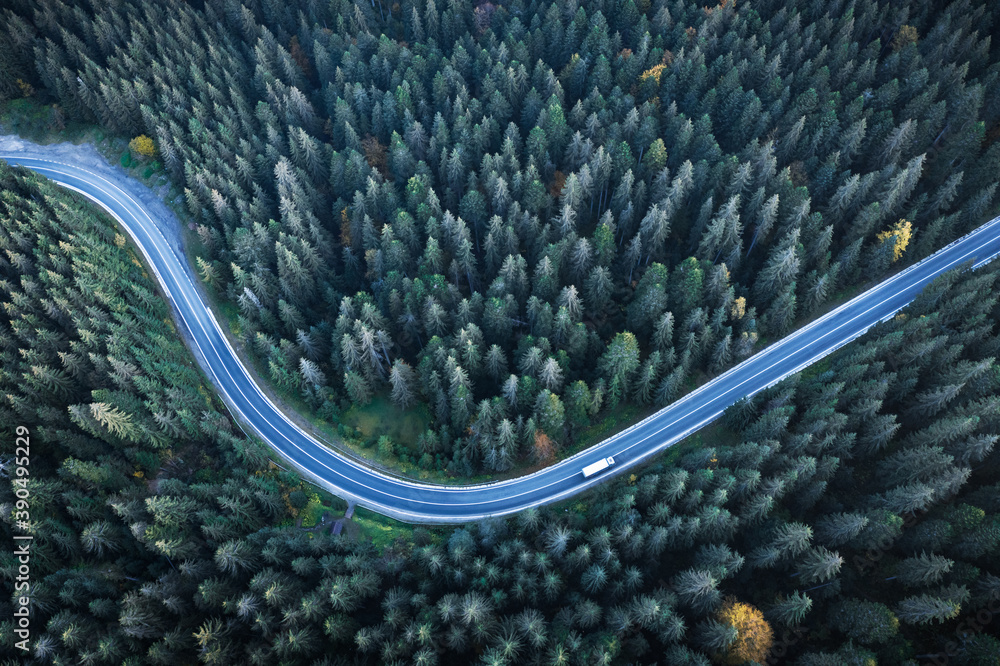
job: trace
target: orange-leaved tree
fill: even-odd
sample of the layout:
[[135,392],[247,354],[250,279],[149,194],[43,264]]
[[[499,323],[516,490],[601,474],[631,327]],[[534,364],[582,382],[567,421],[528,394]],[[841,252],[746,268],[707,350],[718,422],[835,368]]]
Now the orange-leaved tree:
[[760,610],[753,606],[739,602],[735,597],[727,597],[715,615],[715,619],[722,624],[729,625],[737,629],[737,639],[723,651],[715,655],[716,662],[736,666],[750,660],[764,664],[773,642],[773,631]]

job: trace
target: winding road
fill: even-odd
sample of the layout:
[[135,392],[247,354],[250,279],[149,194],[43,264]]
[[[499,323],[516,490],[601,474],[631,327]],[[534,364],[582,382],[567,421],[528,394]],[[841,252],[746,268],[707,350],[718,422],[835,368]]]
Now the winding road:
[[[0,154],[9,163],[24,166],[96,202],[114,217],[130,235],[147,260],[174,309],[179,325],[186,330],[198,360],[235,415],[303,474],[331,492],[377,512],[409,522],[460,523],[513,512],[567,498],[658,453],[719,417],[727,406],[792,375],[866,332],[875,323],[893,316],[937,276],[972,259],[976,268],[1000,253],[1000,216],[773,344],[664,409],[587,450],[540,471],[511,480],[471,486],[432,485],[386,475],[330,450],[294,423],[264,395],[242,363],[204,300],[189,262],[168,242],[145,207],[103,175],[79,166],[16,154]],[[617,463],[611,470],[585,480],[582,467],[612,455]]]

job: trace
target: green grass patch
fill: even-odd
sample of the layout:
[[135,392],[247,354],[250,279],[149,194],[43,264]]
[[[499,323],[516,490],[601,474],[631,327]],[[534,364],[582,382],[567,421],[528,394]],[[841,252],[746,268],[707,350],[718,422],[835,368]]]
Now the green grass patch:
[[817,377],[830,369],[830,356],[827,356],[806,368],[801,373],[803,378]]
[[340,417],[341,422],[351,428],[357,428],[366,439],[377,438],[384,435],[389,437],[398,446],[406,447],[413,453],[418,453],[416,446],[418,436],[427,430],[431,422],[431,416],[426,405],[422,404],[405,410],[401,409],[385,396],[377,395],[366,406],[354,405]]
[[600,421],[580,430],[576,435],[573,441],[560,452],[559,458],[565,458],[596,444],[606,439],[617,432],[645,418],[655,410],[654,408],[632,404],[624,404],[606,412]]
[[336,517],[345,512],[347,507],[346,501],[322,490],[312,493],[307,504],[299,513],[299,518],[301,518],[301,527],[308,528],[314,527],[319,521],[323,514],[328,512],[332,516]]
[[735,446],[740,443],[739,435],[725,426],[721,419],[705,426],[700,430],[690,435],[666,450],[657,461],[666,466],[673,465],[685,455],[694,451],[710,447],[718,448]]
[[414,527],[405,523],[381,515],[357,506],[351,520],[359,527],[359,539],[371,541],[380,552],[393,545],[399,539],[406,543],[412,543]]

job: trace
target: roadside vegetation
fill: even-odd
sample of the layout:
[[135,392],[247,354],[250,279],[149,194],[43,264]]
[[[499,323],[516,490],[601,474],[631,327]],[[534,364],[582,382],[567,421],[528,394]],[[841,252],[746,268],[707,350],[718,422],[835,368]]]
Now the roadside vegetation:
[[86,11],[58,1],[35,13],[35,0],[16,0],[6,12],[0,96],[56,103],[68,122],[94,123],[126,142],[115,159],[126,163],[146,151],[143,175],[161,163],[199,240],[197,271],[234,313],[243,349],[258,360],[264,381],[328,424],[380,396],[405,409],[420,403],[432,419],[412,451],[380,461],[459,480],[526,469],[566,454],[585,428],[628,404],[643,410],[660,407],[826,308],[831,299],[921,257],[977,225],[998,209],[1000,73],[987,32],[996,11],[991,3],[781,2],[762,0],[705,7],[688,2],[596,0],[568,5],[380,3],[207,2],[204,6],[136,0]]
[[[26,136],[90,140],[134,174],[175,187],[198,242],[197,268],[268,383],[370,455],[455,481],[515,473],[563,456],[667,403],[867,282],[925,255],[994,215],[1000,163],[1000,56],[990,38],[1000,5],[970,0],[949,3],[745,0],[708,7],[684,0],[476,3],[123,0],[116,3],[13,0],[0,12],[0,119]],[[943,275],[903,312],[816,366],[730,408],[720,422],[639,469],[558,505],[452,528],[406,526],[359,508],[332,533],[349,508],[285,470],[232,422],[180,342],[163,299],[124,236],[90,206],[29,173],[0,166],[0,422],[31,429],[32,636],[29,653],[0,656],[4,663],[382,664],[762,663],[779,658],[795,664],[996,664],[1000,641],[969,624],[1000,601],[1000,352],[998,266]],[[6,534],[15,530],[13,485],[0,483],[0,514]],[[13,645],[11,613],[0,614],[0,641]],[[0,575],[14,581],[18,561],[5,551]],[[0,444],[7,468],[14,438]]]
[[[164,301],[113,223],[34,175],[0,166],[2,356],[0,420],[27,426],[32,432],[32,523],[32,651],[5,663],[87,662],[97,658],[138,658],[147,663],[385,663],[397,660],[431,663],[488,657],[498,663],[608,662],[739,663],[779,649],[802,663],[906,663],[920,655],[943,653],[959,623],[1000,600],[1000,489],[996,443],[1000,437],[996,266],[940,277],[910,308],[818,366],[728,410],[724,419],[643,468],[562,504],[456,528],[410,527],[359,508],[332,534],[346,506],[268,460],[266,448],[245,438],[215,402],[173,331]],[[991,664],[1000,644],[986,631],[967,637],[950,664]],[[5,483],[0,498],[5,530],[12,530],[13,487]],[[18,564],[8,553],[0,561],[9,578]],[[0,623],[0,637],[13,641],[10,620]]]

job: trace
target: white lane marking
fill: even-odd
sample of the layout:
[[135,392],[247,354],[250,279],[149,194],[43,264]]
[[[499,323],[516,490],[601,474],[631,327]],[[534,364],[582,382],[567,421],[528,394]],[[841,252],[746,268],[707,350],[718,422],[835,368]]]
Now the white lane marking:
[[[319,447],[319,449],[328,455],[332,455],[339,460],[358,470],[388,481],[393,485],[432,489],[436,491],[457,492],[468,492],[474,490],[493,489],[502,484],[522,483],[526,479],[532,478],[532,476],[523,477],[498,483],[475,486],[454,487],[446,486],[432,486],[401,480],[381,474],[374,470],[359,466],[351,460],[340,456],[335,453],[331,452],[293,423],[279,410],[274,406],[250,377],[228,342],[213,314],[208,309],[198,296],[197,300],[209,317],[230,352],[232,357],[243,372],[243,375],[256,390],[255,392],[270,406],[279,417],[310,442]],[[843,308],[850,305],[856,300],[866,297],[870,297],[872,292],[880,290],[893,283],[909,272],[937,255],[944,250],[962,241],[967,241],[998,221],[999,217],[994,219],[953,242],[921,261],[871,289],[867,292],[860,295],[848,303],[809,324],[793,334],[796,338],[830,317],[841,312]],[[505,501],[544,489],[573,478],[577,475],[575,469],[573,474],[545,485],[536,487],[528,491],[498,499],[474,503],[458,503],[454,502],[444,503],[425,502],[421,500],[399,497],[385,491],[380,491],[355,481],[359,485],[368,489],[399,500],[424,504],[440,506],[472,506]],[[342,478],[346,478],[343,474],[331,468],[323,462],[318,460],[300,447],[284,433],[277,429],[253,404],[232,375],[222,357],[213,344],[212,348],[221,363],[238,391],[254,411],[286,441],[310,459]],[[137,209],[147,218],[160,237],[174,259],[182,268],[187,266],[179,261],[175,252],[158,227],[144,208],[129,195],[100,175],[78,167],[40,158],[28,158],[38,161],[59,164],[66,167],[80,170],[103,181],[126,196],[133,205]],[[143,251],[151,265],[166,288],[165,281],[157,269],[154,262],[145,249],[135,233],[128,224],[98,199],[72,186],[68,186],[101,205],[127,230]],[[675,437],[671,438],[658,447],[627,463],[620,469],[625,469],[651,454],[673,443],[690,432],[697,429],[718,417],[722,410],[702,421],[696,426]],[[753,379],[785,361],[802,348],[796,350],[758,372],[752,376],[698,407],[701,408],[724,397]],[[852,336],[848,340],[837,343],[832,347],[819,353],[811,359],[773,381],[772,384],[777,382],[809,365],[843,345],[864,333],[870,326]],[[898,296],[901,292],[915,286],[911,284],[889,296],[876,305],[871,307],[811,342],[808,344],[814,344],[878,307]],[[689,394],[673,405],[666,407],[663,411],[674,409],[681,403],[689,401],[688,399],[713,385],[715,381],[724,379],[733,371],[740,369],[741,364],[701,387],[695,392]],[[963,259],[991,242],[991,240],[978,246],[964,255],[931,274],[924,280],[928,282],[941,273],[947,270],[953,265],[962,261]],[[622,450],[627,451],[681,421],[687,415],[682,415],[681,417],[641,439]],[[194,315],[208,342],[208,332],[204,329],[204,324],[197,315],[201,314],[192,305],[188,293],[183,294],[185,302]],[[768,356],[767,352],[776,350],[777,348],[786,346],[779,343],[790,338],[785,338],[774,345],[746,360],[760,362],[764,356]],[[106,195],[128,211],[128,207],[111,192],[94,184],[94,187]],[[626,431],[622,431],[603,443],[596,445],[589,450],[581,453],[593,452],[621,436]],[[553,497],[560,497],[568,493],[576,492],[592,484],[580,484]],[[166,267],[174,280],[180,285],[184,284],[175,276],[174,267],[165,261]],[[189,272],[183,271],[184,276],[193,292],[194,288]],[[555,470],[566,465],[570,459],[548,469]],[[267,437],[248,419],[247,420],[267,442]],[[208,358],[200,344],[195,340],[204,358]],[[976,264],[974,268],[981,266],[990,259],[985,259]],[[193,332],[192,328],[184,316],[184,322],[188,329]],[[553,498],[548,498],[530,505],[552,501]],[[246,414],[237,405],[237,409],[245,419]],[[218,376],[210,366],[213,375],[218,381]],[[156,238],[150,235],[151,240],[156,244]],[[906,303],[889,315],[893,314],[906,305]],[[232,395],[226,392],[227,397],[232,400]],[[170,294],[169,289],[165,289],[169,298]],[[398,513],[399,509],[389,507]],[[430,517],[440,519],[439,515]],[[57,170],[45,169],[59,173]],[[67,173],[63,175],[71,176],[72,174]],[[161,258],[164,254],[161,248]],[[311,470],[305,470],[313,475]],[[535,474],[544,474],[544,471]],[[296,466],[302,465],[296,462]],[[133,216],[136,214],[130,211]],[[139,222],[138,217],[135,222]],[[343,492],[347,490],[339,489]]]
[[[173,257],[183,272],[185,267],[179,260],[162,233],[142,207],[129,195],[103,177],[86,169],[39,158],[14,158],[59,164],[70,169],[77,169],[100,179],[128,198],[135,208],[144,214],[165,244],[168,252],[157,246],[168,271],[180,290],[181,294],[209,344],[211,340],[199,315],[204,315],[214,324],[219,336],[224,342],[237,366],[243,371],[243,376],[267,405],[273,409],[275,414],[316,447],[321,452],[349,465],[359,472],[380,478],[392,485],[432,491],[469,492],[493,488],[493,484],[474,486],[437,486],[415,482],[403,481],[381,474],[377,471],[359,465],[350,460],[330,451],[292,422],[267,398],[249,375],[232,348],[214,316],[196,293],[195,297],[204,312],[194,308],[182,282],[176,277],[175,268],[165,257]],[[311,460],[343,479],[378,494],[402,501],[435,506],[472,506],[503,501],[507,498],[465,503],[455,502],[431,502],[394,495],[390,492],[372,487],[349,477],[316,458],[281,431],[258,409],[244,392],[237,379],[233,377],[224,359],[213,344],[211,348],[222,368],[246,403],[275,433]],[[157,268],[155,262],[132,227],[104,202],[85,191],[57,180],[52,180],[58,184],[80,193],[87,198],[97,203],[121,224],[137,244],[163,285],[167,283]],[[272,442],[246,414],[233,397],[223,386],[215,369],[208,362],[209,370],[218,382],[221,390],[233,403],[239,413],[264,440],[280,453],[285,453],[292,463],[310,475],[316,476],[315,471],[288,457],[287,452]],[[210,357],[194,335],[195,331],[181,307],[177,307],[184,324],[192,334],[192,339],[207,362]],[[135,217],[135,213],[111,192],[94,183],[88,183]],[[48,167],[34,167],[35,172],[48,172],[66,177],[79,178],[81,176]],[[356,496],[353,492],[337,486],[328,479],[317,477],[341,493]],[[155,239],[136,217],[136,222],[144,229],[152,242],[157,245]],[[190,275],[184,271],[189,286],[194,290]],[[397,512],[401,510],[388,505],[378,504]],[[425,514],[408,514],[419,517]],[[164,288],[169,296],[171,290]],[[426,514],[430,517],[438,517],[433,514]]]
[[[78,192],[90,200],[98,204],[109,214],[117,220],[130,235],[142,251],[148,262],[160,279],[161,284],[169,297],[176,301],[171,295],[171,291],[156,265],[156,263],[150,255],[140,239],[136,233],[127,222],[122,219],[116,212],[99,199],[85,191],[54,179],[52,180],[59,185]],[[250,407],[266,422],[274,428],[275,432],[298,449],[307,455],[309,454],[301,449],[283,433],[274,426],[253,404],[249,397],[242,390],[236,378],[232,376],[223,358],[219,353],[218,349],[212,346],[212,351],[215,352],[215,357],[223,367],[233,384]],[[180,292],[187,306],[191,309],[191,313],[199,325],[206,342],[211,343],[211,340],[207,330],[205,330],[204,324],[198,316],[201,313],[193,307],[190,301],[189,296],[183,288],[183,283],[175,274],[174,267],[168,261],[164,261],[166,267],[175,284],[181,287]],[[215,324],[221,338],[226,342],[233,357],[237,361],[237,365],[244,370],[244,375],[257,390],[259,396],[264,399],[267,404],[273,407],[276,414],[280,415],[290,425],[303,434],[306,435],[302,430],[289,421],[284,416],[267,398],[260,390],[259,388],[246,373],[244,366],[239,362],[238,358],[232,348],[228,346],[228,341],[219,329],[217,321],[215,321],[214,316],[209,316]],[[195,330],[190,324],[184,311],[179,306],[177,309],[183,320],[184,325],[192,334],[192,338],[202,355],[207,359],[209,358],[204,349],[193,334]],[[94,187],[123,208],[128,211],[129,207],[112,193],[97,185],[92,184]],[[64,176],[77,177],[72,174],[45,167],[41,167],[34,170],[37,171],[48,171],[52,173]],[[368,468],[360,467],[354,463],[349,459],[344,458],[343,460],[360,471],[378,474],[375,470],[369,470]],[[343,474],[328,467],[318,460],[309,456],[311,459],[343,477]],[[209,363],[209,368],[215,378],[221,384],[220,378],[216,373]],[[199,296],[198,300],[200,305],[208,312],[208,308],[204,305]],[[167,244],[169,250],[169,244],[158,228],[157,231]],[[237,409],[245,419],[246,415],[237,405]],[[322,446],[312,438],[307,436],[310,441],[314,442],[317,446]],[[79,169],[97,177],[101,177],[97,174],[94,174],[84,169]],[[262,437],[267,438],[263,433],[258,430],[256,426],[253,426]],[[381,492],[376,489],[363,486],[374,492]],[[162,257],[165,254],[161,248],[157,247]],[[185,273],[188,283],[191,284],[190,276]],[[393,477],[383,476],[386,480],[395,480]],[[156,239],[150,235],[150,239],[156,244]],[[397,499],[405,500],[406,498],[391,496]],[[122,193],[128,195],[112,184],[111,184]],[[226,392],[226,395],[232,399],[232,395]],[[427,486],[431,488],[437,489],[437,486]],[[170,252],[174,257],[176,260],[176,254]],[[446,486],[440,486],[440,488],[449,488]],[[414,485],[419,487],[419,484],[411,484]],[[134,212],[129,211],[133,216]],[[137,218],[135,222],[140,222]],[[252,421],[247,419],[252,425]],[[40,159],[37,161],[46,161]],[[62,165],[66,167],[71,165]],[[146,229],[147,234],[150,232]]]
[[[760,362],[765,358],[793,343],[795,339],[824,323],[831,318],[839,315],[871,297],[876,292],[883,290],[917,269],[931,262],[957,244],[970,241],[976,236],[1000,222],[1000,215],[951,242],[920,261],[891,276],[839,306],[777,341],[699,387],[694,391],[683,396],[674,402],[627,428],[612,435],[603,441],[586,450],[572,456],[564,462],[580,457],[612,442],[633,431],[646,426],[649,422],[657,420],[665,415],[668,410],[672,410],[688,401],[692,400],[711,387],[726,380],[733,374],[743,371],[746,366]],[[973,268],[978,268],[984,261]]]
[[[898,291],[871,307],[825,333],[808,344],[811,345],[823,339],[859,318],[864,316],[900,295],[903,291],[915,287],[914,283]],[[794,353],[770,365],[708,401],[703,406],[709,405],[739,388],[748,382],[790,358]],[[994,239],[990,239],[931,274],[927,279],[927,283],[956,264],[961,262],[967,257],[987,245],[994,242]],[[677,419],[645,438],[633,443],[621,451],[625,452],[649,438],[678,423],[681,419]],[[910,303],[912,299],[864,329],[862,333],[871,328],[878,323],[893,315]],[[809,361],[806,366],[823,357],[819,356]],[[788,377],[799,370],[794,370],[783,376]],[[830,349],[821,355],[825,356],[834,350]],[[802,351],[801,347],[796,351]]]

